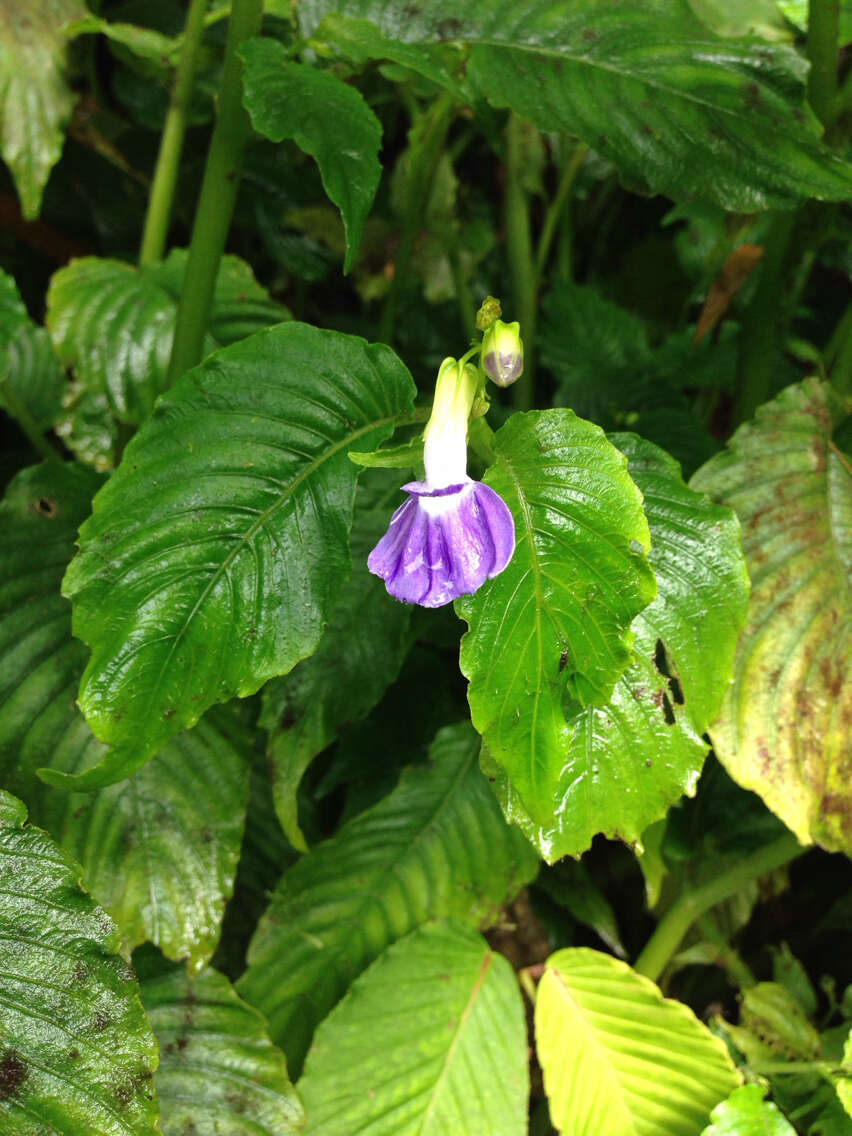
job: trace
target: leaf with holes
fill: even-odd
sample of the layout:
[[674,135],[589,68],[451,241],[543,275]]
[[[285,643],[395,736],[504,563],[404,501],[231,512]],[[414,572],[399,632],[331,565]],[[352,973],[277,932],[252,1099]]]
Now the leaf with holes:
[[[0,679],[0,757],[17,792],[28,802],[34,820],[45,827],[83,865],[85,886],[116,920],[130,946],[151,939],[171,958],[187,958],[195,967],[207,960],[215,947],[225,902],[233,886],[242,833],[248,787],[247,755],[251,747],[228,711],[204,720],[194,731],[171,740],[144,769],[119,785],[89,794],[56,793],[32,775],[48,756],[51,768],[73,774],[104,754],[75,705],[74,696],[85,665],[86,647],[71,636],[71,606],[60,594],[61,579],[73,552],[77,528],[90,513],[91,499],[103,479],[81,465],[51,462],[21,472],[12,482],[0,507],[0,649],[8,662]],[[39,572],[32,571],[32,548],[40,549]]]
[[483,479],[503,496],[515,518],[517,547],[507,569],[472,596],[457,601],[456,610],[470,624],[461,646],[460,666],[469,681],[469,698],[473,722],[525,811],[536,825],[553,825],[555,797],[575,731],[574,722],[585,706],[607,704],[617,679],[631,660],[630,622],[654,597],[656,586],[646,555],[650,540],[640,494],[627,472],[627,461],[598,428],[565,409],[514,415],[495,436],[496,461]]
[[346,990],[350,982],[393,941],[432,917],[449,917],[474,926],[488,926],[502,906],[536,873],[537,859],[519,830],[508,826],[478,765],[479,738],[467,724],[442,729],[432,746],[430,766],[409,768],[393,791],[378,804],[346,823],[333,838],[318,846],[285,873],[251,945],[248,969],[238,985],[240,993],[267,1016],[272,1037],[285,1049],[292,1072],[298,1073],[314,1028]]
[[623,962],[585,947],[560,950],[548,959],[537,992],[535,1011],[535,1038],[553,1123],[563,1136],[580,1136],[593,1131],[598,1136],[693,1136],[709,1121],[710,1112],[740,1081],[723,1042],[709,1031],[684,1004],[663,998],[659,989]]
[[293,1136],[302,1129],[302,1106],[290,1082],[283,1053],[270,1043],[262,1017],[238,997],[226,978],[210,967],[193,979],[180,967],[146,976],[144,960],[140,962],[143,1001],[160,1046],[161,1058],[155,1081],[161,1112],[159,1124],[164,1136],[217,1136],[225,1131],[263,1136]]
[[726,450],[697,471],[691,484],[733,508],[739,516],[752,587],[747,623],[736,652],[733,681],[711,733],[715,751],[731,776],[743,787],[755,790],[802,842],[817,841],[832,850],[852,852],[852,797],[848,740],[852,729],[852,638],[852,463],[832,442],[832,431],[844,412],[829,387],[813,378],[784,390],[779,397],[759,409],[755,420],[739,428]]
[[120,939],[114,924],[78,885],[79,869],[44,832],[27,822],[24,804],[0,790],[0,878],[7,882],[0,896],[0,971],[3,975],[3,998],[0,1007],[0,1130],[20,1136],[41,1136],[46,1132],[84,1132],[89,1136],[145,1136],[156,1133],[157,1106],[152,1079],[157,1063],[157,1046],[142,1007],[135,975],[118,953]]
[[414,385],[405,367],[389,348],[335,332],[289,322],[260,333],[215,354],[180,380],[125,450],[122,464],[94,500],[93,515],[80,530],[80,552],[68,568],[63,587],[74,604],[74,633],[93,648],[81,686],[79,702],[95,735],[113,747],[98,766],[70,780],[51,770],[42,774],[50,783],[88,789],[118,781],[143,764],[181,728],[193,725],[210,704],[251,693],[314,651],[350,566],[348,540],[357,472],[346,451],[377,445],[411,414]]
[[[259,724],[269,730],[269,755],[273,771],[276,809],[290,841],[297,849],[306,850],[306,843],[298,825],[297,792],[301,777],[311,760],[336,738],[341,729],[363,717],[378,702],[386,687],[396,678],[408,646],[411,608],[391,600],[382,582],[367,570],[367,556],[387,528],[387,505],[384,501],[379,508],[357,510],[351,536],[353,570],[338,599],[316,652],[295,667],[289,675],[270,681],[263,690],[263,709]],[[392,499],[398,496],[398,477],[392,476]]]
[[520,1136],[527,1132],[528,1077],[526,1031],[521,995],[509,963],[473,931],[450,924],[427,924],[390,947],[354,984],[350,993],[319,1028],[300,1085],[307,1117],[305,1136],[345,1136],[368,1129],[372,1136],[438,1136],[443,1133],[463,1133],[467,1136]]
[[65,375],[46,332],[30,320],[13,278],[0,269],[0,406],[13,416],[31,422],[37,429],[46,430],[55,424],[61,412],[66,386]]
[[244,62],[243,97],[254,127],[261,134],[275,142],[291,139],[305,152],[316,159],[327,195],[339,207],[346,231],[345,273],[349,271],[356,259],[366,217],[372,204],[381,176],[381,167],[378,158],[382,135],[381,124],[359,91],[329,71],[291,60],[291,53],[284,45],[273,40],[256,38],[242,45],[240,54]]
[[632,434],[616,434],[610,440],[628,457],[630,475],[642,492],[651,535],[649,561],[657,577],[658,597],[634,620],[634,659],[617,681],[608,704],[584,708],[569,719],[570,734],[550,825],[533,825],[506,773],[484,757],[507,817],[520,825],[547,861],[584,852],[597,832],[637,842],[646,828],[685,792],[693,793],[708,747],[701,737],[716,714],[729,685],[737,639],[746,617],[748,579],[735,515],[685,486],[676,461],[651,443]]
[[[440,60],[434,46],[439,43],[470,47],[463,80],[467,89],[533,120],[540,130],[577,136],[615,163],[629,185],[682,200],[703,199],[739,213],[790,207],[808,197],[840,201],[852,194],[852,167],[820,141],[820,126],[805,102],[804,80],[807,64],[792,47],[755,40],[718,37],[701,25],[684,1],[652,5],[638,1],[602,4],[589,0],[555,6],[548,0],[520,0],[512,5],[490,0],[472,6],[467,0],[420,0],[413,6],[387,0],[308,0],[298,6],[303,34],[313,35],[329,12],[343,12],[329,27],[331,47],[336,35],[355,58],[396,58],[432,78]],[[369,20],[378,32],[373,43],[363,25]],[[408,46],[404,57],[387,43]]]
[[25,219],[32,220],[39,215],[43,191],[51,170],[60,156],[64,139],[64,129],[71,115],[75,100],[66,78],[67,54],[66,32],[70,24],[86,14],[85,4],[80,0],[29,0],[25,6],[11,0],[0,2],[0,151],[14,178]]
[[[91,396],[104,395],[112,412],[123,422],[140,423],[151,413],[155,399],[165,388],[178,305],[188,255],[186,250],[174,249],[163,262],[139,268],[121,261],[89,257],[75,260],[53,275],[48,293],[46,322],[60,359],[73,370],[77,383]],[[204,347],[205,353],[235,342],[266,326],[288,318],[288,310],[270,300],[266,290],[257,283],[248,265],[235,256],[222,257]]]

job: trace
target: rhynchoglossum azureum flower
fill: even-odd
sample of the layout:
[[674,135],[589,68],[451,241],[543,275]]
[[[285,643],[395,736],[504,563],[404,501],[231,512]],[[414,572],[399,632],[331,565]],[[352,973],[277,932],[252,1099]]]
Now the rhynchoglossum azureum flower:
[[447,357],[439,370],[432,412],[424,434],[425,481],[413,481],[401,487],[410,495],[392,516],[388,530],[368,557],[369,570],[383,579],[390,594],[401,601],[437,608],[463,595],[475,592],[486,580],[499,574],[510,561],[515,545],[514,523],[510,510],[497,492],[467,475],[467,442],[468,422],[480,379],[475,367]]

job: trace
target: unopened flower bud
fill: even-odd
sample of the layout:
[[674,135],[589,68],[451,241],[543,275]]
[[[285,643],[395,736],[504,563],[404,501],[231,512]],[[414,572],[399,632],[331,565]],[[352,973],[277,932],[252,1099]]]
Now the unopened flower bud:
[[476,326],[479,331],[487,331],[502,314],[502,309],[500,300],[490,295],[486,297],[477,313],[476,320]]
[[508,387],[519,378],[523,370],[523,345],[519,332],[519,322],[505,323],[498,318],[484,335],[482,346],[482,365],[487,375],[500,387]]

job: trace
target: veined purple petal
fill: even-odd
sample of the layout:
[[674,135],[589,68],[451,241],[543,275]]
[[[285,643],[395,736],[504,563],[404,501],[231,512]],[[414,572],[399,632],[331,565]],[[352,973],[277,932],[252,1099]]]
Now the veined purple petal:
[[461,484],[429,491],[424,482],[413,482],[403,487],[409,492],[409,498],[393,515],[387,532],[369,555],[368,564],[370,571],[384,579],[389,593],[402,601],[429,607],[443,606],[462,595],[473,593],[489,578],[494,577],[506,567],[514,550],[514,525],[511,513],[499,494],[482,483],[469,480]]

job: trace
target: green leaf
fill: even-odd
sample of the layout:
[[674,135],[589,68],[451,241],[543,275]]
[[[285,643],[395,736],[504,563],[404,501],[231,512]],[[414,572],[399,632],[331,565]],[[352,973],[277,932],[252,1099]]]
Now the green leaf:
[[157,1046],[140,1001],[135,975],[118,953],[120,935],[109,918],[78,885],[79,869],[41,830],[27,823],[25,805],[0,790],[0,876],[5,882],[0,902],[0,972],[3,976],[3,998],[0,1007],[0,1130],[16,1136],[42,1136],[47,1132],[85,1133],[90,1136],[154,1136],[157,1110],[152,1078],[157,1062]]
[[[351,535],[353,573],[342,589],[316,653],[301,662],[287,675],[268,683],[263,692],[263,709],[259,724],[269,730],[269,755],[273,771],[276,809],[287,837],[296,848],[308,850],[299,826],[296,795],[301,777],[311,760],[337,737],[342,728],[365,716],[380,699],[386,687],[396,678],[408,647],[411,607],[391,600],[382,582],[367,570],[367,556],[387,528],[388,512],[387,507],[357,512]],[[398,496],[397,478],[393,478],[394,497]]]
[[795,1136],[795,1130],[773,1103],[764,1101],[766,1090],[762,1085],[748,1084],[735,1089],[728,1099],[717,1106],[711,1114],[712,1124],[705,1129],[701,1136]]
[[[182,378],[127,447],[122,464],[95,499],[93,516],[80,531],[80,551],[65,576],[64,591],[74,602],[74,630],[93,650],[81,687],[80,704],[95,734],[113,747],[102,763],[65,787],[91,788],[118,781],[146,762],[178,729],[193,725],[212,703],[253,693],[271,677],[285,673],[315,649],[349,567],[348,536],[357,472],[346,453],[351,446],[379,444],[410,411],[415,387],[406,369],[389,348],[339,333],[292,323],[277,326],[218,352]],[[49,783],[66,784],[57,772],[44,772]]]
[[[630,185],[679,200],[699,198],[740,213],[789,207],[808,197],[842,201],[852,192],[852,168],[819,140],[820,126],[804,100],[805,61],[791,48],[754,39],[719,38],[700,25],[686,3],[600,3],[588,0],[554,6],[549,0],[523,0],[510,6],[491,0],[473,6],[465,0],[418,0],[416,11],[393,0],[309,0],[298,7],[303,33],[311,35],[328,12],[340,9],[349,20],[370,19],[382,37],[373,45],[364,31],[343,27],[344,51],[355,41],[362,52],[414,65],[413,50],[420,46],[430,70],[436,67],[435,42],[470,44],[464,83],[498,107],[508,107],[534,121],[540,130],[574,134],[614,162]],[[388,41],[409,45],[408,59],[384,45]]]
[[315,1026],[341,997],[353,979],[391,943],[430,918],[449,917],[475,927],[490,925],[500,908],[536,873],[537,859],[518,829],[508,827],[478,764],[479,739],[467,724],[442,729],[432,746],[430,766],[407,769],[393,793],[343,826],[333,838],[318,846],[284,874],[249,950],[249,968],[239,984],[240,993],[267,1016],[272,1037],[285,1049],[293,1073],[298,1072]]
[[51,170],[60,156],[64,139],[64,129],[71,116],[75,98],[66,80],[67,50],[65,34],[69,24],[85,15],[86,10],[82,0],[30,0],[23,6],[15,0],[3,0],[0,4],[0,151],[14,178],[25,220],[34,220],[39,214],[43,192]]
[[831,440],[832,430],[843,414],[828,386],[813,378],[784,390],[778,398],[759,409],[755,420],[739,428],[725,452],[716,456],[692,477],[692,484],[736,510],[742,526],[744,549],[753,585],[747,623],[737,649],[733,681],[711,733],[715,751],[731,776],[743,787],[754,789],[804,844],[815,840],[832,850],[852,851],[852,800],[848,772],[848,741],[852,724],[852,643],[849,632],[852,615],[852,465]]
[[[73,773],[104,754],[73,701],[85,663],[86,647],[71,636],[71,605],[60,595],[60,582],[73,552],[77,527],[89,514],[92,496],[103,479],[82,466],[50,462],[21,472],[12,482],[0,507],[0,647],[7,662],[0,679],[0,767],[18,763],[12,778],[18,792],[27,800],[33,816],[84,866],[86,887],[116,920],[131,947],[150,938],[171,958],[187,958],[195,967],[208,959],[217,941],[224,904],[232,889],[240,847],[248,786],[247,745],[229,714],[206,719],[191,733],[172,739],[143,770],[119,785],[89,794],[56,793],[32,775],[47,757],[52,769]],[[33,573],[32,548],[40,552],[38,572]]]
[[317,161],[325,190],[332,202],[339,207],[346,231],[347,249],[343,272],[348,273],[356,259],[365,221],[381,178],[381,165],[377,159],[383,131],[380,123],[358,90],[345,83],[331,72],[290,60],[287,48],[276,40],[256,38],[243,45],[239,51],[245,65],[243,77],[244,101],[256,130],[274,142],[290,139]]
[[289,1080],[284,1055],[270,1043],[262,1017],[237,996],[227,979],[210,967],[193,979],[181,968],[142,980],[142,998],[160,1046],[161,1058],[155,1081],[161,1109],[160,1126],[164,1136],[215,1136],[227,1132],[260,1136],[294,1136],[302,1127],[302,1106]]
[[59,416],[66,387],[65,375],[46,332],[31,321],[12,277],[0,270],[0,406],[13,416],[17,416],[21,407],[29,419],[37,428],[45,430],[54,425]]
[[91,14],[84,17],[67,27],[65,35],[69,38],[87,34],[102,34],[110,40],[130,50],[135,55],[153,64],[159,69],[166,69],[177,64],[183,39],[179,36],[170,37],[154,29],[123,22],[111,22]]
[[630,621],[654,598],[654,575],[646,559],[650,539],[639,492],[628,475],[626,459],[606,439],[601,430],[565,409],[514,415],[495,436],[496,461],[484,478],[504,499],[514,515],[517,546],[507,570],[469,597],[457,601],[456,609],[470,628],[462,640],[460,666],[468,681],[473,723],[483,736],[492,761],[503,770],[523,808],[537,825],[553,824],[555,796],[574,731],[571,723],[584,706],[606,703],[631,656]]
[[374,1136],[435,1136],[444,1133],[463,1133],[467,1136],[522,1136],[527,1130],[528,1082],[526,1032],[521,995],[509,963],[474,932],[451,925],[433,924],[419,928],[394,945],[354,983],[349,995],[319,1028],[300,1085],[307,1115],[306,1136],[345,1136],[368,1130]]
[[596,1136],[693,1136],[707,1123],[711,1109],[732,1091],[739,1079],[723,1043],[712,1035],[685,1004],[664,998],[657,986],[620,961],[586,948],[560,950],[549,958],[537,992],[535,1011],[536,1046],[554,1125],[566,1136],[595,1132]]
[[567,718],[570,734],[550,823],[536,826],[504,770],[489,768],[494,761],[489,752],[486,768],[495,774],[495,788],[509,820],[519,824],[547,861],[584,852],[597,832],[633,842],[685,792],[693,793],[708,747],[701,737],[716,714],[729,685],[738,633],[746,620],[748,582],[736,516],[683,485],[678,464],[662,450],[633,434],[616,434],[611,439],[629,459],[628,471],[642,492],[651,535],[649,561],[657,577],[658,597],[633,621],[634,655],[605,706],[580,708]]
[[[139,268],[121,261],[89,257],[75,260],[53,275],[47,297],[47,325],[61,359],[70,368],[87,393],[105,395],[112,411],[121,421],[137,424],[149,416],[157,396],[165,389],[178,303],[188,255],[186,250],[174,249],[162,263]],[[249,266],[236,257],[226,256],[221,261],[205,345],[205,353],[247,336],[265,326],[287,318],[288,310],[270,300],[267,293],[255,280]]]

